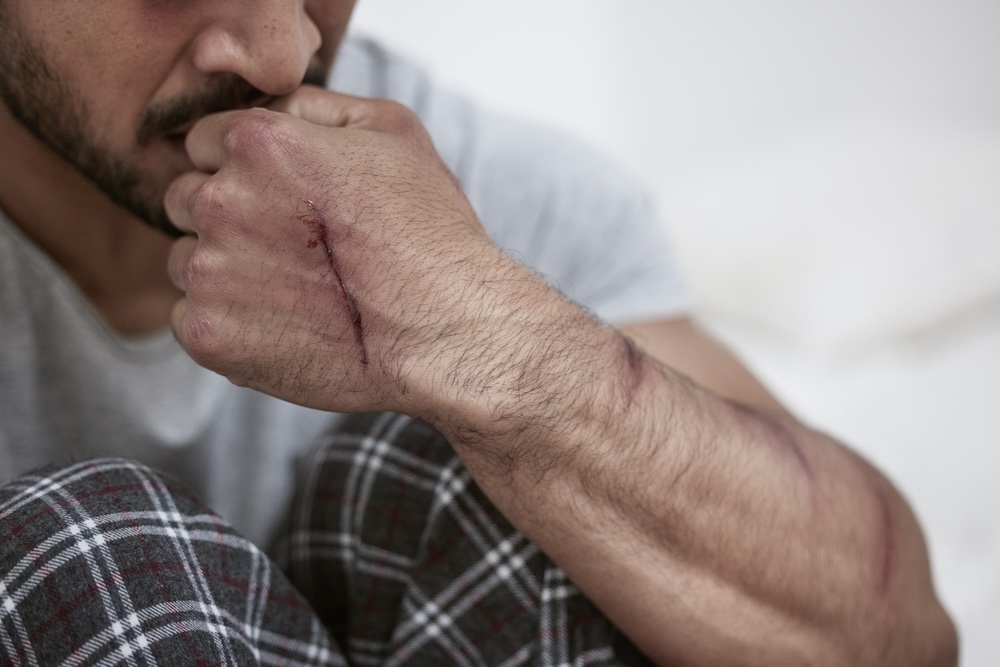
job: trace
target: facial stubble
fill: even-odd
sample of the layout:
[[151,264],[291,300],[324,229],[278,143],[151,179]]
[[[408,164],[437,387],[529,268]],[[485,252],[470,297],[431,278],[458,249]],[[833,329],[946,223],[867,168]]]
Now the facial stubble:
[[[131,159],[99,144],[95,139],[93,115],[80,91],[75,90],[56,70],[45,57],[40,48],[30,43],[13,24],[6,10],[0,2],[0,97],[14,117],[38,139],[49,147],[92,182],[114,202],[151,226],[171,236],[181,234],[170,221],[163,207],[163,193],[166,186],[138,165],[137,154],[158,140],[165,139],[206,115],[221,111],[244,108],[268,100],[266,95],[235,74],[222,74],[215,77],[207,88],[195,94],[150,107],[145,113],[137,129]],[[318,85],[325,83],[325,72],[311,67],[303,82]]]

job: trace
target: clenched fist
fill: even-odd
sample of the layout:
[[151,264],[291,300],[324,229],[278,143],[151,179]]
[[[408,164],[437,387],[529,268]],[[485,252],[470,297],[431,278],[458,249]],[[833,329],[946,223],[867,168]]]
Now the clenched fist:
[[476,395],[513,382],[507,371],[523,361],[538,305],[562,302],[531,273],[508,258],[491,243],[452,174],[446,168],[414,113],[395,103],[348,97],[308,86],[270,107],[209,115],[193,127],[185,144],[196,170],[177,177],[166,194],[165,207],[173,223],[186,234],[174,244],[169,263],[171,279],[186,295],[176,306],[171,319],[177,338],[196,361],[241,384],[312,407],[341,411],[387,409],[430,417],[451,398]]

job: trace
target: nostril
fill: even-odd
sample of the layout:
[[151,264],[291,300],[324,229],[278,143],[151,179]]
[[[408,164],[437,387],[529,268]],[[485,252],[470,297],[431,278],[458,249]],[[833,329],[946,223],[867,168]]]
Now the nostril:
[[319,41],[310,35],[316,28],[305,18],[288,16],[297,22],[280,24],[276,21],[233,21],[226,25],[215,25],[203,31],[192,44],[192,61],[196,69],[205,74],[233,74],[245,81],[262,93],[260,99],[254,99],[254,104],[266,104],[271,98],[287,94],[297,89],[316,50],[314,43]]

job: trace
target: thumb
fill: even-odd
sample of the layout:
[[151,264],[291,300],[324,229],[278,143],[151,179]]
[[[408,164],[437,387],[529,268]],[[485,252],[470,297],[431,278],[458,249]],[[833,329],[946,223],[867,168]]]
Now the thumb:
[[294,92],[276,99],[267,108],[271,110],[289,114],[317,125],[332,127],[367,129],[376,129],[376,113],[377,101],[335,92],[309,85],[303,85]]

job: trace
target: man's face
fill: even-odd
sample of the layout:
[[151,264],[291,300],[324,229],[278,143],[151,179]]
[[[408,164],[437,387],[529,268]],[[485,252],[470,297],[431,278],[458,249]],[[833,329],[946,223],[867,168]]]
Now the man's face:
[[175,233],[162,208],[163,193],[176,175],[191,168],[182,144],[193,122],[212,112],[267,103],[271,98],[292,92],[303,81],[322,85],[354,5],[354,0],[17,0],[0,0],[0,97],[17,120],[126,209],[160,229]]

